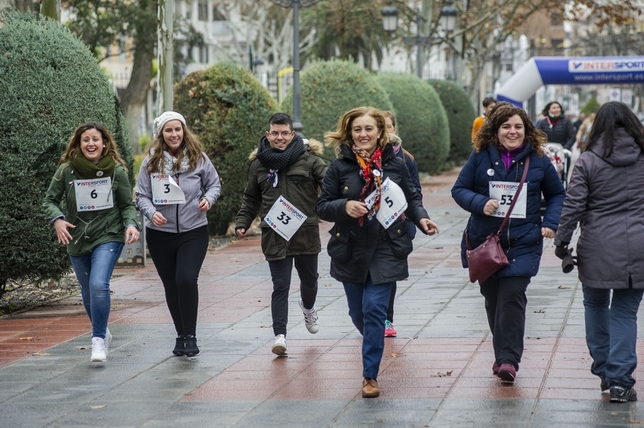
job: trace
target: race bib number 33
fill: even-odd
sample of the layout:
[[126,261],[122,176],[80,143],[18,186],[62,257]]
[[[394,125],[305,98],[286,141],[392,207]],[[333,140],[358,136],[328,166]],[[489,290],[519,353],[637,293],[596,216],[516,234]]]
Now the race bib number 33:
[[264,220],[272,229],[286,240],[289,241],[306,220],[307,216],[289,202],[282,196],[280,196],[273,205],[267,214]]

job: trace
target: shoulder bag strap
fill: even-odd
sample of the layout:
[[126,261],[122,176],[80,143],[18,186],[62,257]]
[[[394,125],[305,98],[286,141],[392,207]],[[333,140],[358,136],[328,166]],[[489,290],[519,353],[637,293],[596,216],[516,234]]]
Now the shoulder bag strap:
[[529,154],[525,161],[523,174],[520,182],[514,197],[502,224],[498,230],[497,235],[500,235],[503,230],[507,224],[508,221],[515,204],[521,191],[526,178],[529,167],[531,154]]

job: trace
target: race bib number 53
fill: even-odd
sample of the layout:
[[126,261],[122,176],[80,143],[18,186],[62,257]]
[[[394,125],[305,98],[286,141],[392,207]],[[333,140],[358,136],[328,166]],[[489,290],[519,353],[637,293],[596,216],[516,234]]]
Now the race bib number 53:
[[[513,182],[491,181],[489,183],[489,192],[490,198],[499,201],[499,207],[491,216],[504,218],[515,196],[519,183]],[[527,194],[527,183],[524,184],[510,216],[510,218],[526,218]]]

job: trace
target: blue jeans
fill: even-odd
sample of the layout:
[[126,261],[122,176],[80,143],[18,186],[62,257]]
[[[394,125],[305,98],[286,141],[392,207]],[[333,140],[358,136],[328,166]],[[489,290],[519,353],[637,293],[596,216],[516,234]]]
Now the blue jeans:
[[393,283],[373,284],[369,274],[365,284],[343,283],[349,307],[349,314],[354,325],[363,336],[362,354],[363,360],[363,377],[377,379],[384,348],[384,321],[392,289]]
[[105,338],[111,303],[110,292],[110,280],[124,244],[119,242],[107,242],[94,248],[91,253],[80,256],[70,256],[71,262],[80,285],[83,304],[92,324],[92,337]]
[[[596,375],[607,380],[610,385],[617,385],[625,387],[631,387],[636,383],[632,375],[637,365],[636,343],[637,339],[637,314],[644,290],[638,289],[599,289],[583,286],[585,314],[586,340],[593,361],[591,372]],[[611,290],[613,293],[611,303]]]

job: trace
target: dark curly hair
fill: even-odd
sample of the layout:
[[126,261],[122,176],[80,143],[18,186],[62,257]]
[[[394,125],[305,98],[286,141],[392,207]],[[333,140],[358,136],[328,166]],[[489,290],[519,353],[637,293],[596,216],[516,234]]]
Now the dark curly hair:
[[542,131],[537,129],[529,118],[526,112],[521,108],[513,105],[507,102],[500,102],[495,105],[484,124],[475,137],[473,143],[475,149],[477,153],[485,149],[489,144],[493,144],[498,147],[499,145],[498,136],[498,132],[502,125],[510,118],[515,115],[519,116],[523,122],[525,133],[525,142],[530,142],[532,146],[533,151],[541,157],[544,153],[543,146],[547,141],[547,135]]

